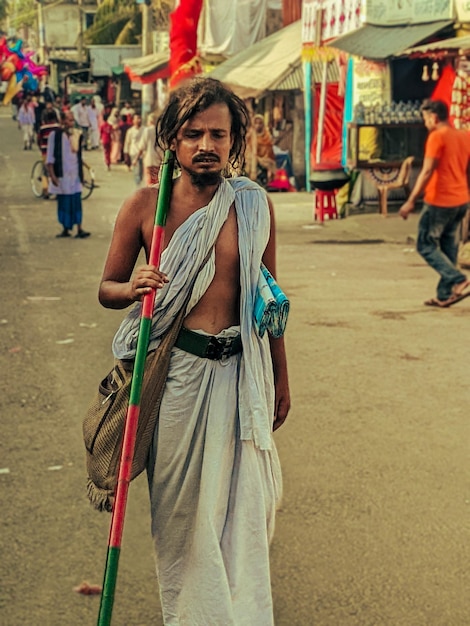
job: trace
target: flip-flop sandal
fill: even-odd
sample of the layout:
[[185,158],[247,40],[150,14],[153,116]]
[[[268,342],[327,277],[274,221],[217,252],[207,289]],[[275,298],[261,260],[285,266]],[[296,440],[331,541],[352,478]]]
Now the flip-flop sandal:
[[470,296],[470,291],[469,291],[459,295],[454,295],[446,300],[442,301],[435,298],[431,298],[423,303],[427,306],[433,306],[441,308],[447,308],[453,305],[469,296]]
[[454,294],[440,305],[446,308],[449,307],[458,302],[464,299],[469,296],[470,296],[470,291],[468,291],[461,294]]
[[447,302],[445,301],[441,301],[435,298],[431,298],[431,299],[425,301],[424,304],[424,305],[428,306],[432,306],[441,308],[445,308],[444,302]]

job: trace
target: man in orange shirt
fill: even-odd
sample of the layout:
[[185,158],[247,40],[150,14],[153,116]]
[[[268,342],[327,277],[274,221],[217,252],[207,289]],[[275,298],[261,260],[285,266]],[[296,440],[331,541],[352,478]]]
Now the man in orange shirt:
[[450,124],[448,107],[444,102],[437,100],[424,101],[421,108],[425,125],[429,132],[425,148],[424,162],[413,189],[408,199],[400,209],[399,213],[405,220],[414,207],[417,199],[424,190],[424,202],[418,228],[417,250],[424,259],[441,277],[437,287],[437,297],[426,300],[425,305],[447,307],[470,295],[470,280],[456,267],[459,243],[459,227],[469,207],[470,135],[467,131],[454,129]]

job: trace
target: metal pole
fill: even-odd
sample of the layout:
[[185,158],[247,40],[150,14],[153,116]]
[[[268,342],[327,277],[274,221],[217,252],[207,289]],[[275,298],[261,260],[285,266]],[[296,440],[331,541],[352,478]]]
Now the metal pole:
[[327,81],[329,61],[325,60],[323,66],[322,80],[321,87],[317,133],[316,156],[316,165],[318,166],[321,162],[322,149],[323,145],[324,125],[326,105],[327,87]]
[[[47,54],[45,36],[45,28],[43,11],[42,0],[38,0],[38,18],[39,40],[39,48],[41,52],[41,57],[40,61],[43,65],[47,63]],[[15,6],[16,9],[16,3]]]
[[311,192],[311,184],[310,180],[311,170],[311,153],[312,131],[312,83],[311,79],[312,75],[311,61],[306,61],[303,63],[304,77],[304,100],[305,122],[305,161],[306,169],[306,188],[307,192]]
[[[142,9],[142,55],[145,56],[151,54],[153,50],[151,39],[152,27],[152,8],[145,3],[141,5]],[[148,113],[150,113],[154,105],[154,83],[149,84],[142,84],[142,117],[144,121]]]
[[[110,530],[102,593],[97,626],[109,626],[111,622],[120,553],[129,485],[130,481],[140,407],[140,403],[144,370],[148,347],[156,293],[153,289],[152,292],[144,296],[141,312],[140,325],[131,384],[129,403],[126,418],[121,456]],[[173,151],[167,150],[163,159],[161,178],[154,223],[154,227],[149,258],[149,264],[159,267],[163,244],[164,230],[168,208],[170,203],[174,160]]]
[[78,44],[77,48],[78,56],[78,60],[81,64],[83,60],[83,19],[82,4],[82,0],[78,0],[78,23],[79,27]]

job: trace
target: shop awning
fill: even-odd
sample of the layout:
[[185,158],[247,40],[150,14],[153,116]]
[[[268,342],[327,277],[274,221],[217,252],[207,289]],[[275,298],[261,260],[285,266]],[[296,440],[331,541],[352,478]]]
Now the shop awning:
[[170,54],[167,50],[166,52],[157,53],[136,58],[124,59],[122,63],[125,71],[131,81],[147,84],[155,82],[159,78],[169,78],[169,58]]
[[416,45],[452,24],[450,20],[430,23],[394,26],[377,26],[368,24],[352,32],[328,42],[328,46],[359,56],[374,60],[384,60],[394,56],[400,56],[409,48]]
[[457,54],[461,52],[463,53],[470,50],[470,36],[463,36],[461,37],[456,37],[442,40],[420,46],[416,46],[408,49],[402,54],[409,56],[416,55],[423,55],[444,52],[453,52]]
[[[241,98],[258,98],[269,91],[303,90],[303,75],[301,54],[302,50],[301,35],[301,19],[263,39],[225,61],[207,74],[225,83],[237,93]],[[330,63],[328,69],[328,82],[338,82],[338,69],[336,63]],[[322,62],[313,62],[312,67],[312,80],[317,83],[321,78]]]

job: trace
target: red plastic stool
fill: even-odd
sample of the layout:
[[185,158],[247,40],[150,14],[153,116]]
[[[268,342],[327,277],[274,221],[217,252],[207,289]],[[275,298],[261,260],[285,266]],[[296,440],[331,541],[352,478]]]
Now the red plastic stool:
[[316,190],[315,192],[315,209],[314,218],[320,222],[324,222],[325,216],[329,219],[337,219],[338,217],[336,201],[336,190]]

